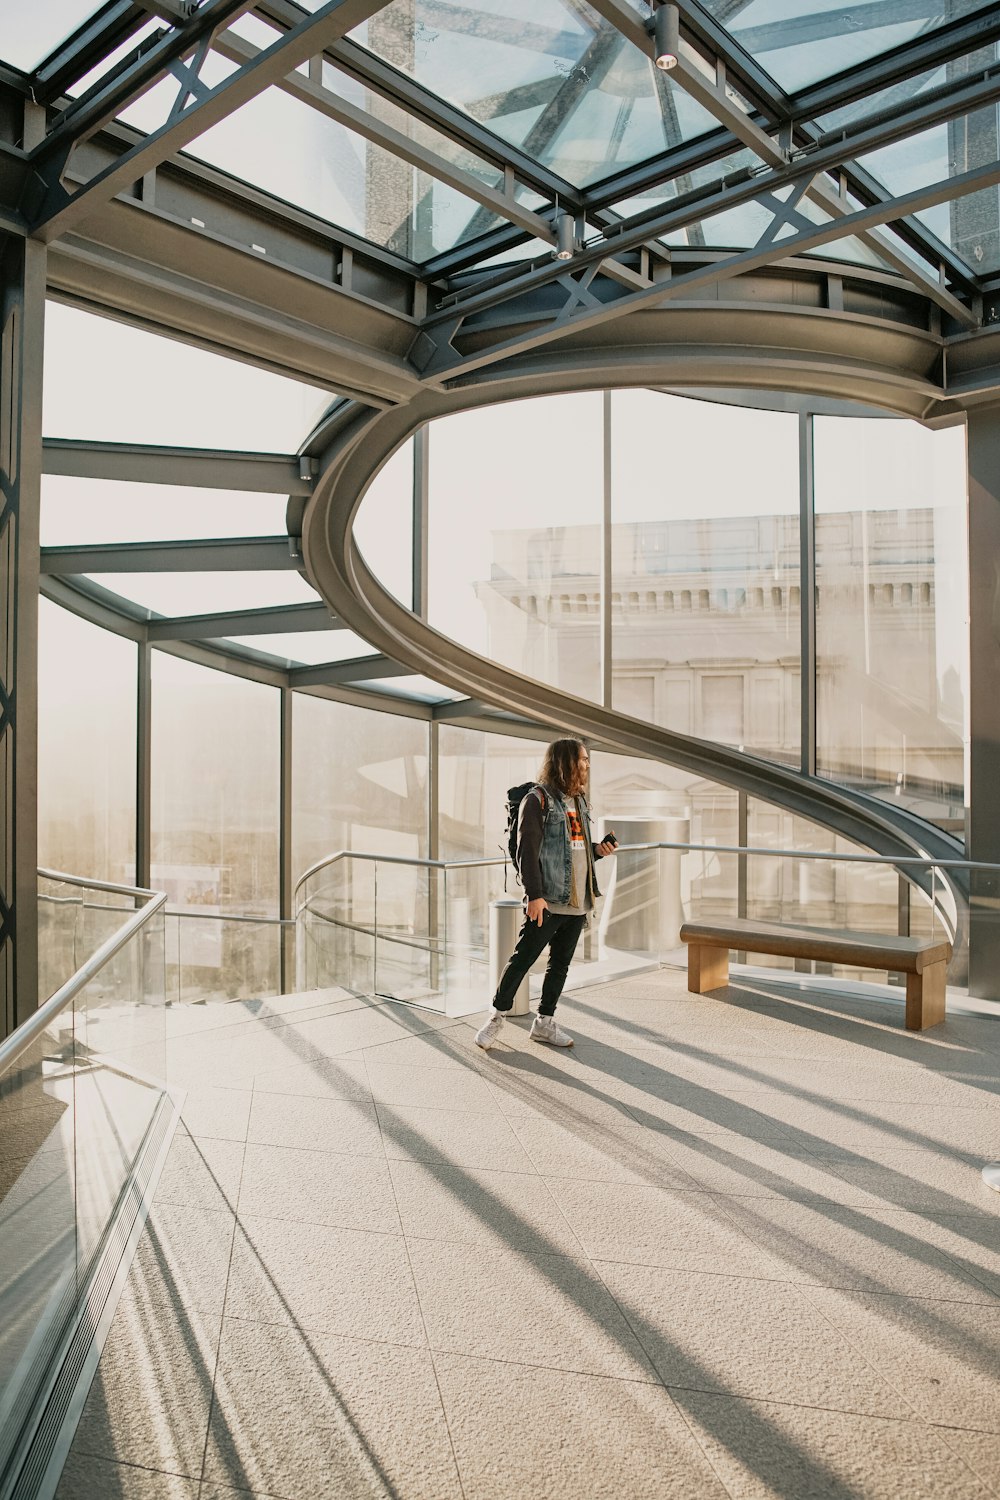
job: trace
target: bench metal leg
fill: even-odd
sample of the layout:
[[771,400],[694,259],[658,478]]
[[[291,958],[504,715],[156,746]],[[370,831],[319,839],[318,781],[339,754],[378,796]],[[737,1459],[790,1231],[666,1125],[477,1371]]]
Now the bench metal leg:
[[945,1021],[946,981],[947,964],[943,961],[928,966],[919,974],[908,974],[906,982],[906,1012],[905,1025],[908,1030],[926,1029]]
[[691,943],[688,946],[688,988],[691,993],[702,994],[727,985],[729,978],[729,951],[722,948]]

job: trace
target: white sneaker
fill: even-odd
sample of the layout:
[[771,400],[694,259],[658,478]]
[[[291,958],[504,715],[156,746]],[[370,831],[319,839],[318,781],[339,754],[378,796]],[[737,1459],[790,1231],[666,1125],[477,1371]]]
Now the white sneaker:
[[505,1013],[492,1009],[489,1018],[486,1023],[476,1034],[474,1040],[476,1045],[487,1051],[498,1042],[505,1020]]
[[554,1018],[537,1014],[536,1015],[529,1034],[529,1038],[537,1042],[541,1042],[560,1047],[572,1047],[574,1043],[572,1038],[558,1026]]

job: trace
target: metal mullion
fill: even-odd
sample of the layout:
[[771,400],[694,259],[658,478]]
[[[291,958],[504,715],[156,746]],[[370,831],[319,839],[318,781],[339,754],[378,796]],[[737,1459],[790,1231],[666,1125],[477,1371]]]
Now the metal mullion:
[[54,475],[229,490],[280,495],[309,495],[312,491],[311,475],[304,475],[298,455],[289,455],[119,443],[88,440],[45,438],[43,444],[43,473]]
[[816,565],[814,479],[814,418],[811,412],[801,412],[798,421],[799,477],[800,585],[800,764],[803,775],[815,776],[817,763],[816,680]]
[[788,118],[792,107],[792,99],[760,64],[749,50],[697,0],[684,0],[680,7],[682,26],[708,51],[724,62],[728,76],[752,102],[768,107],[761,112],[769,113],[775,122]]
[[[290,687],[286,686],[279,689],[279,877],[279,917],[285,922],[293,917],[294,884],[293,871],[293,726],[294,694]],[[294,963],[295,935],[283,927],[279,932],[279,953],[280,993],[289,994],[294,986]]]
[[147,890],[151,883],[152,831],[151,826],[152,775],[152,648],[148,638],[137,642],[136,768],[135,843],[136,885]]
[[512,167],[519,180],[548,199],[557,196],[567,208],[578,212],[582,204],[582,194],[578,188],[481,124],[353,42],[345,38],[326,50],[326,56],[343,72],[494,165]]
[[38,154],[39,163],[45,161],[53,151],[78,144],[108,123],[170,72],[171,65],[193,50],[217,26],[236,19],[252,7],[252,0],[208,0],[183,25],[172,27],[154,47],[129,68],[107,83],[97,82],[91,90],[68,102],[57,116]]
[[[552,236],[550,225],[537,214],[520,207],[514,197],[484,183],[472,173],[453,164],[374,116],[342,99],[321,84],[293,72],[278,81],[275,86],[340,125],[456,190],[492,213],[508,219],[519,228],[543,239]],[[253,60],[262,51],[235,34],[226,33],[217,40],[214,49],[228,59],[243,64]]]
[[278,537],[229,538],[172,542],[91,544],[42,548],[41,570],[45,574],[85,574],[89,572],[204,571],[248,571],[294,569],[299,565],[290,550],[290,538],[286,535]]
[[[499,168],[512,166],[519,180],[548,198],[558,197],[576,212],[579,208],[580,191],[514,145],[505,141],[476,120],[345,36],[321,49],[323,57],[347,75]],[[310,13],[290,0],[258,0],[254,11],[269,23],[283,29],[298,23]]]
[[911,40],[867,63],[863,63],[798,93],[791,99],[791,115],[796,122],[833,112],[918,73],[929,70],[1000,39],[1000,17],[994,4],[984,8],[975,16],[962,18],[928,36]]
[[603,393],[603,477],[600,580],[601,618],[600,654],[602,701],[605,707],[613,707],[613,643],[612,600],[613,563],[612,498],[612,393],[606,389]]
[[430,448],[429,425],[424,425],[415,432],[413,442],[412,541],[412,589],[411,606],[414,613],[424,620],[428,617],[429,593],[429,456]]
[[112,53],[151,18],[148,8],[131,0],[113,0],[93,16],[68,39],[46,57],[32,73],[32,89],[38,103],[48,104]]
[[278,606],[253,610],[211,613],[177,617],[154,617],[149,620],[147,629],[150,641],[219,639],[231,635],[269,634],[277,631],[308,632],[334,630],[343,627],[331,615],[325,604],[319,601],[313,604]]

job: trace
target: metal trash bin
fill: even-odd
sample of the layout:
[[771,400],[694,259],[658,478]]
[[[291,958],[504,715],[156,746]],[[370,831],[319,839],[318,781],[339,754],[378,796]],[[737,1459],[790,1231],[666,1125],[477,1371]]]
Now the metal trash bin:
[[[489,948],[490,1001],[495,993],[503,970],[514,949],[524,915],[522,903],[519,899],[511,897],[497,898],[490,903]],[[529,980],[526,976],[515,995],[510,1015],[525,1015],[529,1013]]]

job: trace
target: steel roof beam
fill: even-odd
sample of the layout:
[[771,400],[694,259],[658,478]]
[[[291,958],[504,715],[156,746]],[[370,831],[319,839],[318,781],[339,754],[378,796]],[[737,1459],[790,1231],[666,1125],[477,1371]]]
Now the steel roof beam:
[[866,63],[862,63],[831,78],[798,92],[791,101],[790,116],[795,121],[815,119],[875,94],[897,82],[937,68],[956,58],[981,49],[1000,40],[1000,11],[996,5],[991,5],[970,18],[964,18],[939,28],[929,35],[914,39]]
[[415,669],[395,661],[380,653],[339,662],[292,668],[289,674],[291,686],[295,688],[353,683],[390,677],[414,675]]
[[[773,218],[757,245],[632,292],[620,292],[605,283],[600,297],[592,289],[599,266],[596,262],[563,277],[566,293],[562,306],[537,319],[524,310],[512,320],[523,330],[508,339],[501,338],[489,348],[480,344],[490,325],[481,321],[471,325],[476,339],[475,348],[464,356],[451,344],[461,331],[463,319],[442,314],[439,339],[435,340],[425,331],[426,344],[415,349],[417,357],[423,356],[421,372],[426,383],[446,384],[488,364],[562,338],[644,306],[656,307],[693,291],[815,249],[845,235],[856,234],[883,223],[902,212],[914,212],[1000,183],[1000,162],[992,163],[929,185],[892,201],[847,213],[843,218],[820,225],[808,225],[784,239],[776,239],[776,230],[784,221],[789,206],[776,203]],[[800,180],[799,193],[806,191],[808,177]],[[529,331],[522,327],[528,321],[536,323]]]
[[[721,78],[708,78],[681,51],[671,77],[769,166],[780,167],[788,161],[788,152],[730,99]],[[976,321],[967,308],[931,273],[916,265],[892,243],[888,236],[865,229],[860,236],[871,250],[907,280],[917,285],[924,294],[939,304],[951,316],[970,327]],[[649,38],[644,26],[626,0],[591,0],[595,8],[615,24],[634,45],[648,54]],[[834,219],[845,215],[847,205],[833,187],[821,179],[813,179],[805,190],[809,199]]]
[[220,612],[178,617],[153,617],[147,623],[147,639],[152,642],[172,640],[210,640],[228,637],[293,632],[337,631],[345,628],[330,612],[324,603],[317,602],[313,604],[289,605],[245,611]]
[[53,158],[65,160],[67,153],[107,124],[167,75],[179,62],[207,40],[219,26],[231,22],[253,7],[253,0],[205,0],[204,4],[183,22],[158,37],[156,43],[128,66],[114,70],[110,78],[98,80],[91,89],[66,103],[56,116],[42,144],[34,154],[40,170]]
[[34,99],[43,105],[52,102],[126,41],[149,20],[149,8],[136,0],[112,0],[92,16],[64,42],[50,53],[30,76]]
[[298,456],[101,442],[70,439],[43,439],[43,473],[48,475],[260,493],[280,495],[309,495],[312,491],[312,474],[303,472],[302,462]]
[[49,547],[42,550],[41,573],[49,575],[72,575],[92,573],[261,571],[297,569],[300,560],[292,551],[292,540],[285,536],[88,545]]
[[[837,170],[845,153],[866,152],[903,137],[911,128],[925,128],[925,105],[918,101],[911,116],[870,124],[862,119],[856,128],[824,144],[818,143],[802,153],[803,162],[794,161],[756,177],[743,172],[631,217],[605,227],[603,238],[579,251],[568,269],[573,270],[607,255],[640,248],[653,238],[715,214],[755,200],[765,190],[776,192],[800,176],[803,163],[821,171]],[[449,299],[440,312],[442,319],[460,310],[483,308],[565,275],[567,268],[546,262],[530,270],[507,268],[496,273],[489,287],[479,284]],[[965,108],[973,97],[979,100],[994,94],[996,80],[985,80],[971,87],[982,92],[965,94]],[[903,218],[902,212],[887,217]],[[877,203],[888,202],[879,196]]]
[[[79,120],[68,120],[69,141],[58,125],[40,150],[37,165],[45,180],[44,200],[34,219],[33,231],[46,241],[63,234],[160,163],[317,54],[333,40],[383,8],[387,0],[329,0],[254,59],[212,88],[205,88],[192,77],[183,85],[174,110],[165,123],[71,194],[60,181],[65,164],[62,148],[77,143]],[[208,0],[195,14],[205,18],[203,34],[208,36],[217,25],[249,8],[250,0]],[[98,114],[95,130],[109,117],[103,103],[95,102],[88,114]]]

